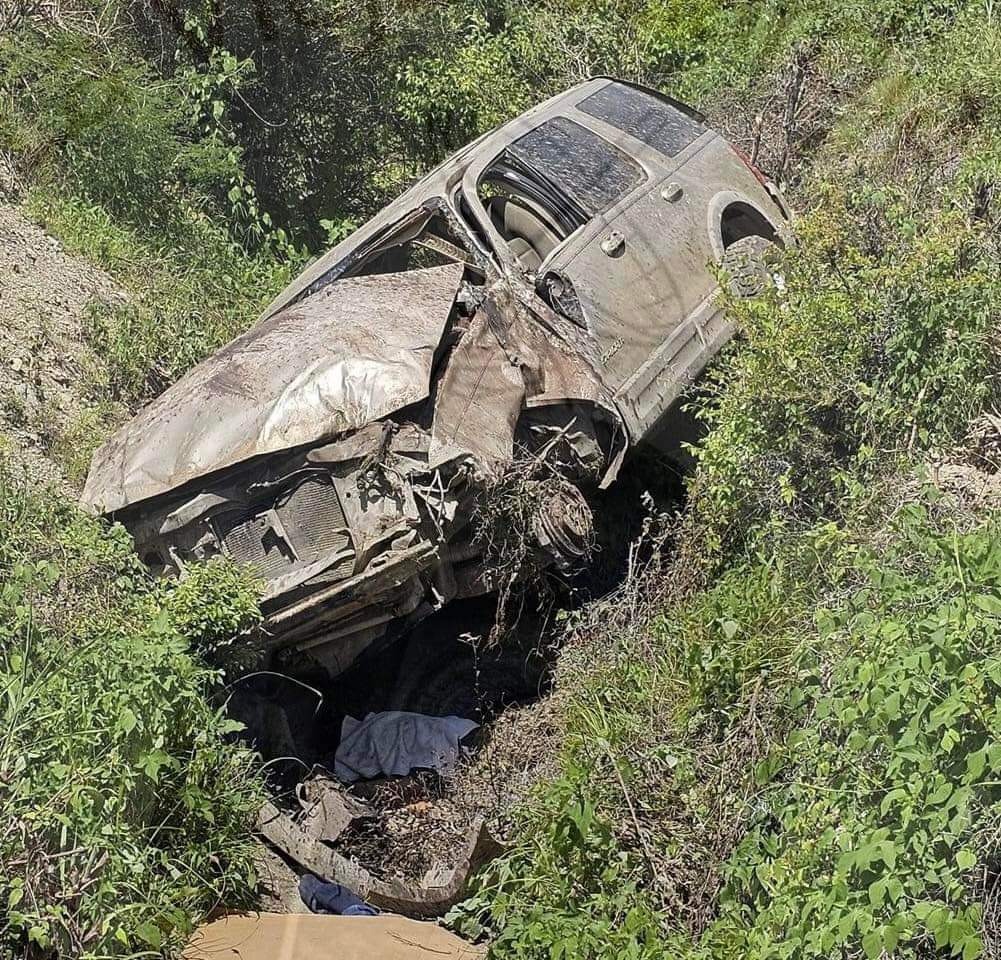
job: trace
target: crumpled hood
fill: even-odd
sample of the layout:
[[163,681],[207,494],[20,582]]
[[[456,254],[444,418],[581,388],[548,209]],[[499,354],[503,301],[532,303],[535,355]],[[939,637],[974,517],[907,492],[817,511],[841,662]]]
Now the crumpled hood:
[[340,280],[261,322],[191,371],[138,414],[96,452],[82,497],[83,504],[103,514],[170,491],[200,476],[257,456],[327,439],[387,415],[428,396],[431,366],[461,281],[464,266],[458,263],[429,269]]

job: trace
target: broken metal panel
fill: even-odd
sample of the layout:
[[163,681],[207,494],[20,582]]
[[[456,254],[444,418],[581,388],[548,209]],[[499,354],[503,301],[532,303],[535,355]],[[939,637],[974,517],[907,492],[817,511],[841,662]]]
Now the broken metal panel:
[[342,622],[352,615],[367,609],[388,609],[398,616],[407,613],[413,597],[407,589],[415,577],[432,562],[438,552],[435,545],[424,540],[409,548],[385,555],[384,559],[351,578],[322,589],[277,611],[267,619],[268,633],[258,640],[263,647],[273,647],[302,642],[316,635],[323,627]]
[[364,804],[346,795],[339,783],[321,771],[298,784],[296,788],[296,795],[303,812],[300,825],[305,833],[317,840],[333,842],[356,820],[367,815],[367,809]]
[[521,310],[514,325],[523,350],[530,348],[535,371],[533,387],[526,397],[526,414],[549,407],[575,408],[582,404],[588,408],[587,414],[579,421],[577,435],[578,441],[592,451],[596,442],[595,429],[598,418],[606,422],[612,435],[607,448],[602,451],[605,459],[604,468],[596,478],[603,490],[615,480],[628,447],[629,439],[613,399],[597,372],[589,343],[586,347],[579,342],[585,332],[556,314],[536,297],[531,300],[533,313],[529,318]]
[[100,512],[110,512],[168,491],[205,474],[257,456],[324,439],[364,425],[428,396],[431,365],[463,275],[461,263],[423,270],[342,280],[263,322],[191,371],[137,416],[96,453],[82,501]]
[[491,323],[488,311],[482,308],[473,318],[470,328],[456,348],[440,384],[435,408],[429,462],[432,467],[464,454],[471,454],[485,464],[510,459],[513,453],[514,430],[525,399],[525,383],[520,369],[510,360]]
[[416,531],[420,522],[412,486],[405,478],[394,476],[388,472],[367,480],[358,473],[333,478],[351,533],[358,559],[358,570],[364,569],[378,551],[397,541],[409,531]]
[[599,477],[603,487],[613,480],[628,442],[607,391],[588,362],[559,337],[551,336],[537,321],[535,311],[530,315],[512,285],[504,281],[496,283],[488,292],[466,335],[457,347],[438,390],[429,458],[432,467],[458,455],[471,454],[484,464],[511,459],[514,454],[514,440],[518,422],[526,410],[547,406],[568,405],[583,402],[602,408],[616,435],[606,468]]
[[400,469],[399,457],[410,457],[427,453],[430,438],[427,433],[415,425],[410,423],[398,424],[390,421],[372,423],[331,443],[311,449],[306,454],[307,462],[315,464],[351,464],[353,468],[356,461],[370,461],[384,463],[388,454],[394,454],[393,469]]

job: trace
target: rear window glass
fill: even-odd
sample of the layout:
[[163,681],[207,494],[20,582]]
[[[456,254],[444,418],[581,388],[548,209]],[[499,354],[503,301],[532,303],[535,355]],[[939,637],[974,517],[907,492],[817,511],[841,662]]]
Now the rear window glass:
[[596,134],[566,118],[556,118],[546,122],[514,142],[508,149],[509,153],[545,176],[574,199],[592,215],[603,212],[642,182],[644,175],[642,169],[626,154]]
[[706,128],[696,120],[654,96],[629,87],[612,84],[603,88],[576,105],[577,109],[619,129],[669,157],[673,157],[704,133]]

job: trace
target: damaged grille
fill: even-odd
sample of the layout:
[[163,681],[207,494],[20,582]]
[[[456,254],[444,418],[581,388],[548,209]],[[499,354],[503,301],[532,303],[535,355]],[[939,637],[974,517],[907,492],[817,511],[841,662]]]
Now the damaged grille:
[[237,561],[251,565],[258,574],[268,579],[281,575],[296,561],[291,549],[274,528],[268,513],[258,515],[248,513],[227,518],[226,525],[232,524],[222,538],[226,552]]
[[[287,574],[297,567],[314,563],[331,554],[350,548],[351,543],[342,509],[334,487],[328,482],[312,478],[301,483],[278,505],[272,509],[226,515],[218,524],[225,552],[237,561],[251,565],[260,576],[271,579]],[[354,554],[349,554],[322,575],[325,580],[332,581],[345,578],[353,572]]]
[[[351,542],[346,530],[346,521],[334,487],[330,484],[314,479],[309,479],[298,486],[278,512],[284,526],[293,540],[293,545],[301,561],[307,563],[312,563],[331,553],[340,551],[350,546]],[[353,565],[353,555],[340,562],[335,568],[325,573],[325,578],[342,570],[344,576],[349,575]]]

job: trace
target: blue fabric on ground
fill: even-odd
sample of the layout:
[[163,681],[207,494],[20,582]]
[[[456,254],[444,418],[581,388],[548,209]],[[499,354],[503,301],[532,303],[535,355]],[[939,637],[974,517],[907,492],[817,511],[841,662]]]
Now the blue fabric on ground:
[[333,914],[347,916],[374,916],[380,914],[378,909],[366,903],[348,888],[342,885],[325,881],[311,874],[306,873],[300,878],[299,891],[301,899],[313,913]]

